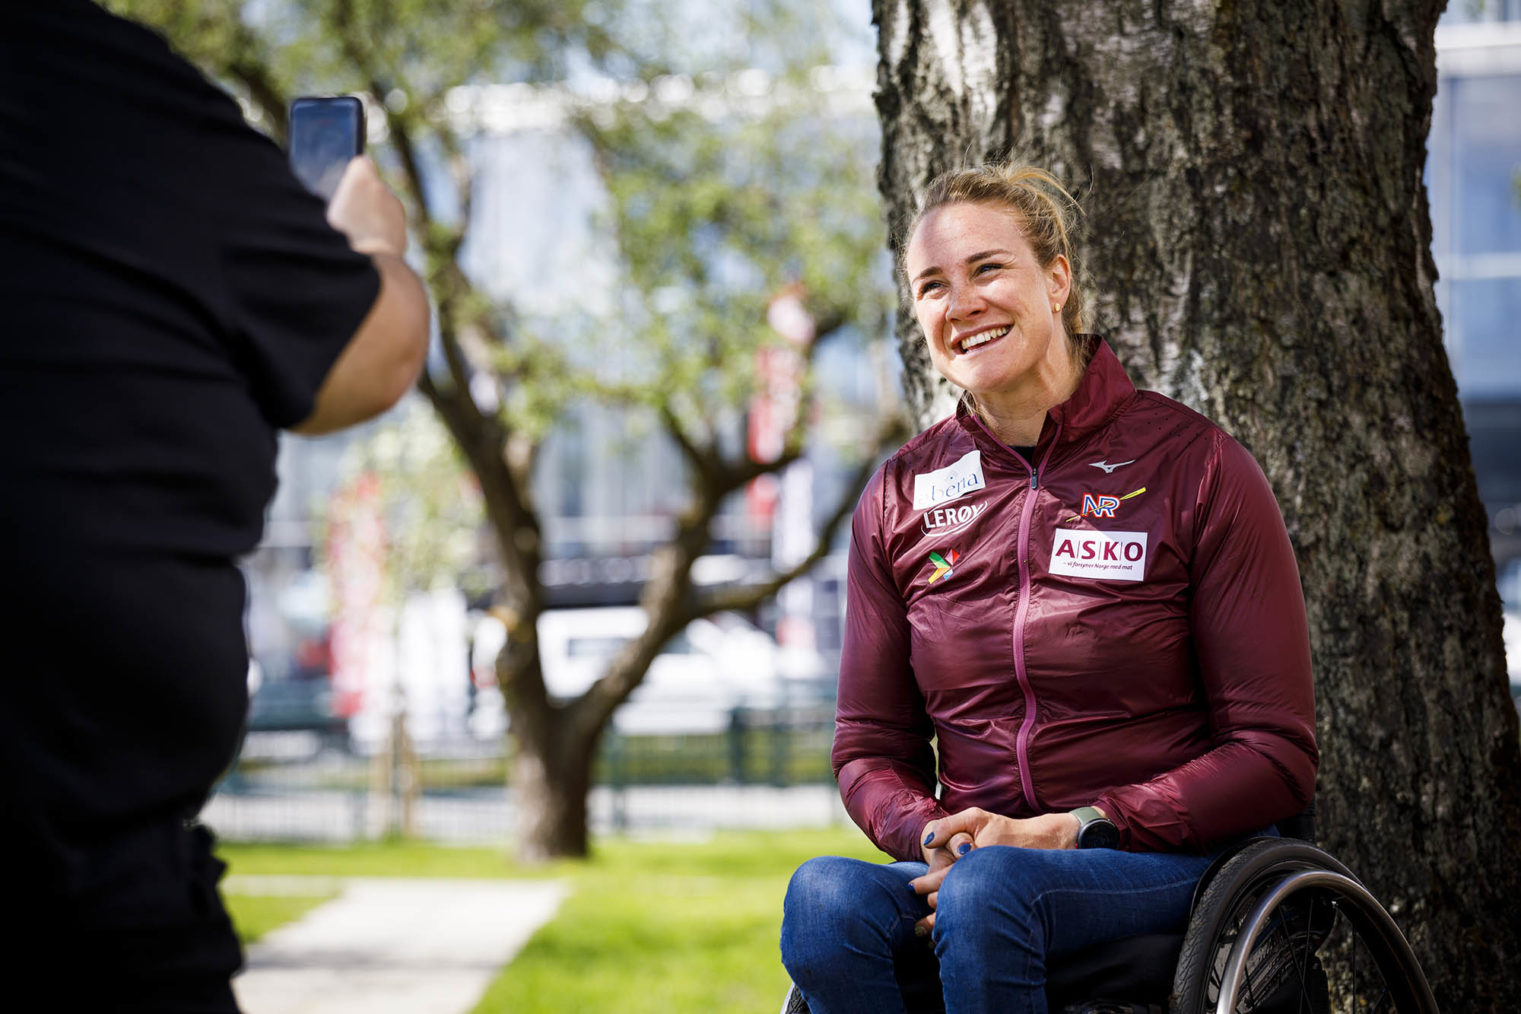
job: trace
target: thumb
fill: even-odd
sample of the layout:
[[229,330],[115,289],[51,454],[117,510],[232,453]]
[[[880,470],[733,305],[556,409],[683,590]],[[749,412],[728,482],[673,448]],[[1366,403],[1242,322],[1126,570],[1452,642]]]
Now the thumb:
[[350,161],[327,209],[327,219],[331,225],[347,237],[352,248],[361,253],[404,255],[407,245],[406,212],[400,201],[386,186],[369,156],[360,155]]

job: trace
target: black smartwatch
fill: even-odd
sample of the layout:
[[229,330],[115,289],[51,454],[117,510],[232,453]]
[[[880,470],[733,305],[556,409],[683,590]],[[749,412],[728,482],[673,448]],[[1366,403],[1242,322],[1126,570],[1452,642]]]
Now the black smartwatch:
[[1076,841],[1079,849],[1096,848],[1118,849],[1120,845],[1120,837],[1116,825],[1093,806],[1084,806],[1071,811],[1072,815],[1078,818],[1079,824]]

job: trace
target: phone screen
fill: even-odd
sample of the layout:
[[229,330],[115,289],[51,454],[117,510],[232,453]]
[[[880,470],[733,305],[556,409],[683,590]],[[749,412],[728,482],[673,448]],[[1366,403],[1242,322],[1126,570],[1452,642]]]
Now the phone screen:
[[289,158],[292,169],[302,183],[325,200],[330,200],[349,161],[364,150],[364,111],[359,99],[351,96],[332,97],[300,97],[291,102],[289,123]]

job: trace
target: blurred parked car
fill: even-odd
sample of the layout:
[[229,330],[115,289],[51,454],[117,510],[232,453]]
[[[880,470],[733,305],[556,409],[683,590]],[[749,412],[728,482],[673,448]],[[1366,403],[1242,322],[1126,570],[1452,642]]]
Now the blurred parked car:
[[326,678],[310,679],[262,679],[251,695],[248,717],[248,730],[252,732],[273,731],[309,731],[339,735],[346,732],[346,722],[334,712],[331,688]]
[[[727,728],[735,708],[772,708],[818,695],[817,681],[789,679],[783,672],[782,652],[774,639],[737,613],[723,613],[694,621],[664,646],[637,689],[613,717],[614,728],[625,734],[716,732]],[[577,696],[603,674],[614,655],[646,629],[647,619],[637,606],[546,611],[539,619],[538,632],[545,683],[551,696],[563,699]]]

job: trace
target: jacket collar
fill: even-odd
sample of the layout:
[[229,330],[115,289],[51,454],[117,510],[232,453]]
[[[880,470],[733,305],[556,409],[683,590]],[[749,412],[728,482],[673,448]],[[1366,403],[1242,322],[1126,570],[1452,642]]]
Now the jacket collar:
[[[1109,424],[1136,396],[1136,389],[1106,340],[1097,335],[1080,335],[1080,339],[1097,344],[1074,394],[1066,401],[1049,410],[1037,445],[1036,458],[1041,461],[1054,444],[1065,446],[1075,444]],[[955,417],[958,423],[979,445],[995,447],[1002,453],[1009,453],[1009,448],[996,438],[972,409],[970,398],[964,394],[957,405]]]

